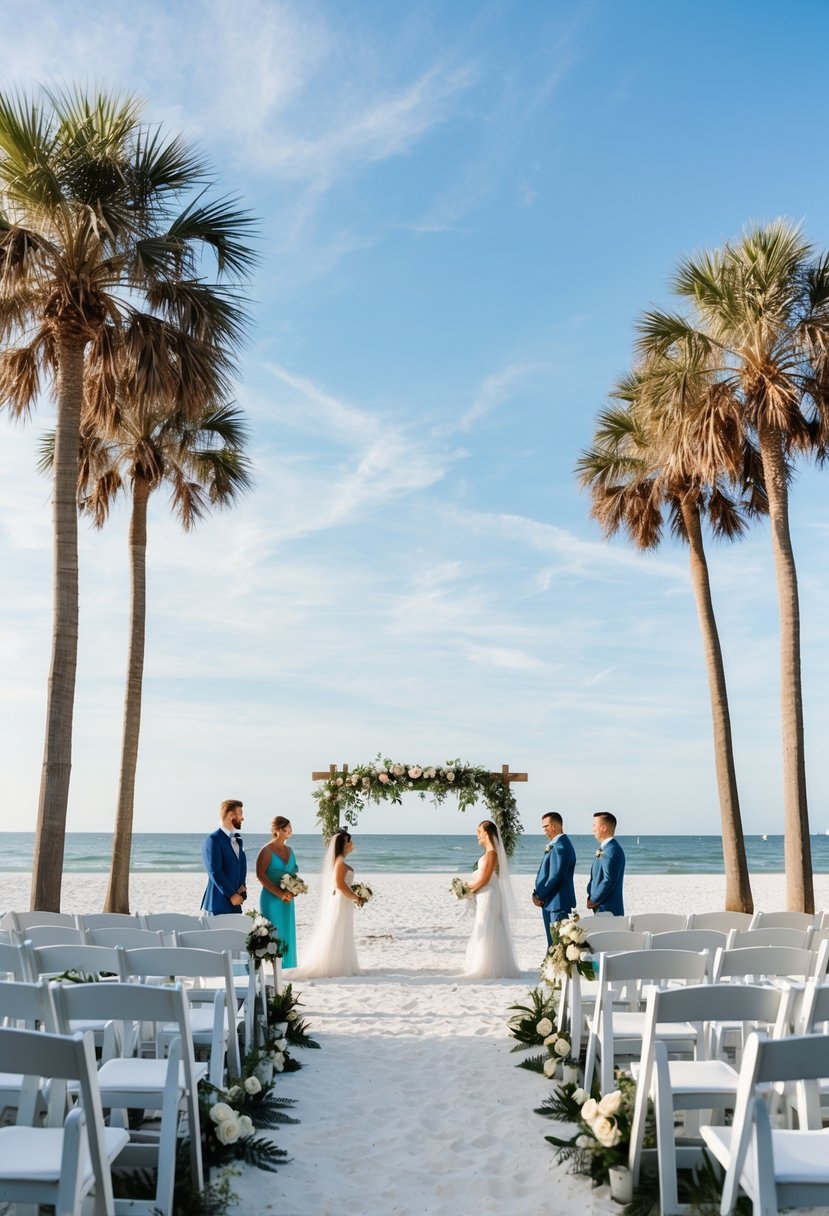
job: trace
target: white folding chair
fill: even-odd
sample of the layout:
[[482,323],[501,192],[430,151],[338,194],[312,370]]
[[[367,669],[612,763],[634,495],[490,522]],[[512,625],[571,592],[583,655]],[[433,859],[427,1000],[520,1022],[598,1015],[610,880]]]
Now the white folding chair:
[[[230,952],[169,946],[124,950],[124,966],[129,977],[144,978],[166,975],[173,979],[219,982],[220,987],[188,987],[186,991],[190,1008],[190,1027],[194,1043],[210,1051],[210,1082],[220,1088],[224,1082],[225,1056],[229,1070],[233,1076],[241,1075],[241,1056],[239,1044],[237,1010]],[[199,1008],[203,1004],[209,1005],[209,1009]]]
[[216,929],[233,928],[239,929],[244,928],[246,932],[250,929],[250,919],[246,917],[241,912],[237,914],[231,913],[220,914],[204,913],[204,927]]
[[753,918],[752,914],[733,911],[717,911],[706,913],[693,913],[688,916],[687,929],[714,929],[725,932],[733,930],[746,930],[750,928]]
[[631,928],[635,931],[648,932],[652,935],[659,933],[684,930],[687,926],[687,914],[663,913],[652,913],[631,917]]
[[[0,1070],[19,1069],[25,1078],[16,1125],[0,1127],[0,1200],[21,1204],[54,1205],[57,1216],[80,1216],[83,1198],[93,1191],[95,1216],[113,1216],[115,1211],[110,1166],[126,1146],[129,1138],[124,1129],[104,1127],[101,1099],[97,1083],[94,1047],[91,1035],[65,1036],[23,1029],[0,1028]],[[44,1076],[51,1079],[46,1126],[40,1126],[39,1099],[40,1079]],[[66,1081],[78,1082],[81,1103],[66,1115]]]
[[[797,1036],[770,1041],[761,1034],[752,1034],[747,1041],[740,1073],[733,1122],[731,1127],[703,1126],[700,1131],[707,1147],[725,1171],[720,1210],[722,1216],[730,1216],[741,1189],[749,1196],[757,1216],[775,1216],[780,1209],[823,1206],[829,1203],[829,1129],[822,1130],[816,1081],[829,1078],[829,1038],[822,1035]],[[758,1094],[758,1086],[794,1082],[798,1090],[799,1130],[772,1129],[766,1100]]]
[[88,977],[95,979],[108,978],[124,979],[123,968],[123,958],[115,948],[84,943],[75,943],[35,946],[27,939],[22,948],[26,961],[26,968],[31,978],[45,977],[52,978],[71,972],[82,979]]
[[19,931],[12,928],[4,929],[0,928],[0,944],[9,945],[18,945],[22,943],[23,937]]
[[619,930],[624,931],[631,929],[630,917],[624,916],[617,916],[608,912],[600,912],[585,915],[582,919],[582,926],[588,931],[594,927],[603,931]]
[[729,949],[744,948],[755,946],[788,946],[796,948],[812,948],[809,940],[810,930],[799,928],[771,926],[764,926],[756,929],[733,931],[728,945]]
[[179,931],[188,931],[201,929],[205,927],[205,918],[203,914],[168,913],[140,913],[139,918],[142,928],[156,932],[160,931],[164,938],[165,944],[175,944],[175,933]]
[[661,932],[652,934],[650,945],[651,949],[681,949],[699,952],[705,950],[709,951],[712,959],[717,949],[726,949],[730,943],[731,934],[726,932],[712,929],[684,929],[684,930]]
[[811,928],[819,928],[822,917],[820,913],[814,914],[791,911],[775,911],[773,912],[756,912],[752,920],[751,929],[775,928],[791,928],[806,931]]
[[165,944],[163,932],[139,928],[135,922],[129,926],[99,927],[84,930],[85,940],[88,944],[111,947],[121,946],[125,949],[148,948],[159,947]]
[[[42,1030],[49,1033],[57,1033],[58,1028],[54,1006],[48,984],[43,981],[35,983],[11,981],[0,981],[0,1025],[19,1029]],[[24,1085],[24,1077],[19,1071],[8,1073],[0,1072],[0,1114],[9,1109],[17,1108]],[[45,1108],[45,1097],[41,1102],[41,1109]]]
[[46,911],[36,911],[19,912],[11,911],[5,915],[7,923],[3,927],[24,931],[33,926],[63,926],[73,928],[77,927],[74,914]]
[[[652,989],[648,996],[641,1059],[633,1071],[637,1081],[636,1100],[631,1132],[629,1162],[635,1187],[639,1182],[648,1099],[653,1098],[656,1124],[660,1203],[661,1216],[675,1216],[691,1209],[678,1200],[677,1171],[679,1165],[692,1166],[699,1160],[703,1143],[677,1145],[676,1112],[734,1109],[739,1073],[729,1063],[711,1054],[712,1023],[724,1021],[766,1025],[776,1023],[788,996],[780,990],[753,985],[706,985],[672,989]],[[658,1028],[671,1023],[697,1025],[699,1052],[694,1060],[669,1060],[665,1042],[658,1039]],[[691,1129],[686,1119],[686,1133]],[[708,1033],[701,1033],[704,1025]]]
[[16,945],[4,943],[0,943],[0,978],[6,978],[19,981],[29,981],[35,978],[30,969],[28,956],[22,942]]
[[85,934],[91,930],[106,928],[141,928],[140,921],[137,915],[120,913],[103,912],[95,914],[80,914],[76,916],[77,927]]
[[820,983],[825,978],[829,953],[829,942],[824,942],[817,952],[789,946],[757,946],[733,949],[719,950],[715,957],[713,971],[713,982],[749,982],[759,979],[797,978],[803,980],[813,977]]
[[[617,954],[605,953],[600,956],[599,987],[595,1010],[588,1022],[588,1043],[585,1070],[584,1088],[590,1093],[597,1058],[600,1066],[600,1088],[603,1095],[612,1088],[616,1056],[639,1055],[645,1027],[645,1013],[639,1008],[642,984],[664,984],[670,981],[701,983],[706,979],[707,961],[706,953],[668,950],[644,950]],[[674,1025],[658,1026],[658,1036],[670,1040],[674,1050],[695,1051],[698,1029],[688,1024],[681,1027]],[[619,989],[623,985],[627,988],[626,1009],[618,1009]]]
[[[53,986],[59,1023],[64,1027],[79,1019],[109,1019],[111,1027],[97,1079],[103,1105],[115,1113],[128,1110],[161,1111],[160,1125],[157,1135],[139,1130],[133,1134],[122,1158],[125,1167],[156,1166],[158,1173],[155,1196],[145,1201],[115,1199],[115,1212],[172,1216],[176,1153],[181,1117],[186,1115],[192,1183],[199,1192],[204,1186],[198,1102],[198,1081],[206,1074],[206,1066],[195,1063],[186,998],[182,985],[100,984],[65,984]],[[169,1049],[166,1058],[147,1059],[134,1056],[132,1036],[125,1029],[134,1020],[154,1027],[157,1043],[172,1025],[176,1033],[168,1035]],[[119,1023],[122,1029],[119,1034],[114,1027]]]
[[[598,990],[597,981],[583,978],[577,973],[570,977],[565,977],[562,987],[559,1013],[562,1029],[566,1026],[570,1031],[572,1057],[579,1059],[586,1019],[595,1006]],[[595,921],[599,920],[599,916],[580,922],[588,928],[586,939],[592,947],[594,967],[598,966],[599,956],[606,951],[618,952],[647,949],[650,945],[650,936],[647,932],[635,933],[625,928],[624,924],[616,925],[608,932],[604,927],[608,921],[604,914],[600,914],[602,928],[594,928]],[[626,923],[626,918],[619,917],[611,919]]]
[[[227,929],[212,928],[178,931],[175,935],[177,945],[189,948],[229,951],[233,962],[234,991],[238,1005],[244,1011],[245,1039],[245,1051],[250,1052],[254,1047],[258,996],[259,1014],[265,1025],[267,1020],[267,984],[264,968],[257,969],[248,957],[246,947],[248,926]],[[274,960],[274,970],[279,966],[279,960]]]
[[33,925],[24,930],[21,935],[23,939],[29,941],[36,947],[58,945],[83,944],[83,937],[81,931],[75,927],[60,925]]

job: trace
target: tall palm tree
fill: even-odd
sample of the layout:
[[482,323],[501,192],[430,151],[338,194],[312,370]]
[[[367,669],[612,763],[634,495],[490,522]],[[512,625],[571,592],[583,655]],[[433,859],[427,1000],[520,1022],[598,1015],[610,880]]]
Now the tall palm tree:
[[[78,629],[77,479],[85,364],[92,354],[107,369],[110,359],[109,339],[116,338],[115,348],[135,348],[135,375],[156,401],[174,404],[220,399],[228,391],[232,357],[244,330],[244,308],[233,288],[249,271],[253,258],[250,244],[251,218],[232,200],[211,201],[204,195],[210,181],[205,167],[180,138],[167,139],[142,123],[136,99],[72,91],[48,94],[42,104],[23,95],[0,94],[0,402],[20,416],[32,409],[44,381],[50,386],[57,412],[53,475],[53,626],[46,727],[31,889],[32,908],[59,910],[70,772]],[[169,345],[171,327],[176,336],[176,366],[152,356],[159,341]],[[99,411],[115,396],[115,369],[102,376]],[[208,253],[226,287],[204,283],[201,270]]]
[[[170,508],[187,532],[213,507],[228,507],[251,485],[249,461],[244,453],[246,431],[240,410],[228,405],[210,406],[199,415],[189,416],[180,411],[172,412],[140,405],[122,413],[110,436],[100,436],[89,414],[82,422],[78,491],[80,510],[91,515],[96,526],[102,527],[118,494],[127,493],[131,503],[128,540],[130,553],[131,607],[120,770],[109,882],[104,911],[130,912],[129,884],[135,785],[141,719],[146,621],[146,565],[148,504],[152,494],[166,484],[170,487]],[[40,468],[49,469],[53,458],[53,435],[46,435]]]
[[792,460],[815,445],[825,454],[829,423],[829,257],[817,257],[797,226],[780,219],[768,225],[750,228],[739,241],[682,261],[674,278],[675,291],[692,306],[692,317],[657,311],[646,314],[641,326],[640,351],[647,357],[667,355],[679,345],[695,349],[717,368],[722,392],[728,392],[756,438],[762,464],[776,574],[779,611],[787,905],[792,910],[814,911],[814,900],[806,780],[801,672],[798,583],[790,533],[788,495]]
[[706,516],[714,536],[736,540],[746,528],[746,514],[758,509],[756,486],[742,504],[732,492],[727,477],[717,476],[709,483],[694,470],[693,455],[703,440],[711,409],[716,410],[716,400],[696,401],[696,412],[688,411],[683,429],[676,428],[648,397],[655,378],[664,397],[666,380],[677,380],[677,369],[662,362],[661,368],[633,375],[621,383],[613,397],[625,403],[601,411],[592,447],[582,454],[576,468],[582,484],[591,490],[593,514],[608,537],[623,530],[641,551],[658,547],[667,513],[672,533],[689,545],[691,580],[703,642],[712,713],[716,772],[720,804],[726,884],[725,903],[726,910],[754,911],[740,810],[725,674],[703,541],[702,520]]

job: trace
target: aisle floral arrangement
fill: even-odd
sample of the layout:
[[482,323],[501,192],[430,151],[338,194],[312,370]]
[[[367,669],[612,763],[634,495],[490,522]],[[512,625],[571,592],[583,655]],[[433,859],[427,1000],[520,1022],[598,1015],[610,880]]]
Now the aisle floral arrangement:
[[574,910],[567,919],[550,924],[551,943],[541,964],[541,979],[552,986],[558,985],[563,977],[577,973],[586,979],[594,979],[595,975],[592,958],[592,948],[587,940],[587,931],[581,926],[579,914]]
[[272,962],[278,958],[282,958],[286,952],[287,947],[280,939],[274,925],[256,909],[251,909],[245,914],[253,920],[253,925],[248,934],[246,941],[246,950],[257,971],[264,962]]
[[[545,1039],[555,1032],[557,1021],[555,998],[547,988],[537,987],[527,993],[527,1004],[515,1004],[510,1006],[508,1011],[514,1015],[508,1019],[507,1026],[510,1034],[516,1041],[511,1050],[517,1052],[530,1050],[544,1045]],[[539,1063],[536,1071],[543,1071],[544,1055],[537,1057]]]
[[290,1054],[290,1048],[303,1049],[320,1049],[320,1044],[308,1034],[309,1026],[298,1010],[301,1005],[300,997],[295,994],[291,983],[286,983],[279,993],[270,992],[268,1000],[268,1026],[264,1051],[270,1054],[276,1072],[298,1071],[303,1065]]
[[[575,1124],[575,1131],[568,1140],[549,1135],[544,1138],[557,1149],[556,1161],[571,1161],[573,1172],[591,1176],[595,1186],[607,1182],[609,1168],[627,1165],[636,1092],[636,1085],[632,1078],[624,1074],[617,1074],[617,1089],[605,1095],[590,1096],[586,1091],[571,1084],[559,1085],[535,1112],[558,1121]],[[645,1134],[645,1146],[655,1142],[652,1115],[649,1111]]]
[[425,766],[418,764],[395,763],[378,755],[373,763],[361,765],[323,781],[313,795],[318,804],[317,818],[326,837],[330,837],[339,827],[341,818],[352,827],[356,824],[359,812],[370,802],[390,801],[400,803],[404,793],[415,792],[422,798],[429,797],[436,806],[443,803],[450,793],[458,797],[459,809],[464,811],[482,798],[490,816],[498,826],[505,851],[511,856],[522,830],[515,797],[509,785],[486,769],[462,763],[458,758],[439,765]]

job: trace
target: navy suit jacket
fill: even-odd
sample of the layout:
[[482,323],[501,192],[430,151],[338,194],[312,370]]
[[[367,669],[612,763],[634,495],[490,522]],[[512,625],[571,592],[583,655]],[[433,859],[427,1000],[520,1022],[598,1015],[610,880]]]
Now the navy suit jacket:
[[205,839],[202,850],[204,864],[208,877],[208,884],[202,900],[202,908],[211,913],[218,914],[243,912],[241,905],[232,905],[229,898],[238,891],[246,882],[247,863],[244,849],[240,846],[240,853],[237,859],[228,834],[220,827]]
[[615,915],[624,915],[623,896],[623,883],[625,864],[625,853],[615,837],[610,837],[601,846],[602,856],[594,859],[590,878],[587,888],[587,895],[597,906],[594,911],[609,912]]
[[562,912],[569,913],[577,905],[573,879],[576,862],[575,850],[567,835],[562,833],[556,836],[551,847],[545,854],[540,864],[533,892],[541,902],[544,911],[553,914]]

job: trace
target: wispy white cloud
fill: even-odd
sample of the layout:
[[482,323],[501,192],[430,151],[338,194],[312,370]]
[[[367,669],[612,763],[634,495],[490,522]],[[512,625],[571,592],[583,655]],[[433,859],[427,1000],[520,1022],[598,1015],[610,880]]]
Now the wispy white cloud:
[[461,417],[460,424],[461,430],[470,430],[475,424],[514,397],[523,382],[539,369],[539,364],[532,362],[516,362],[486,377],[477,391],[472,405]]

